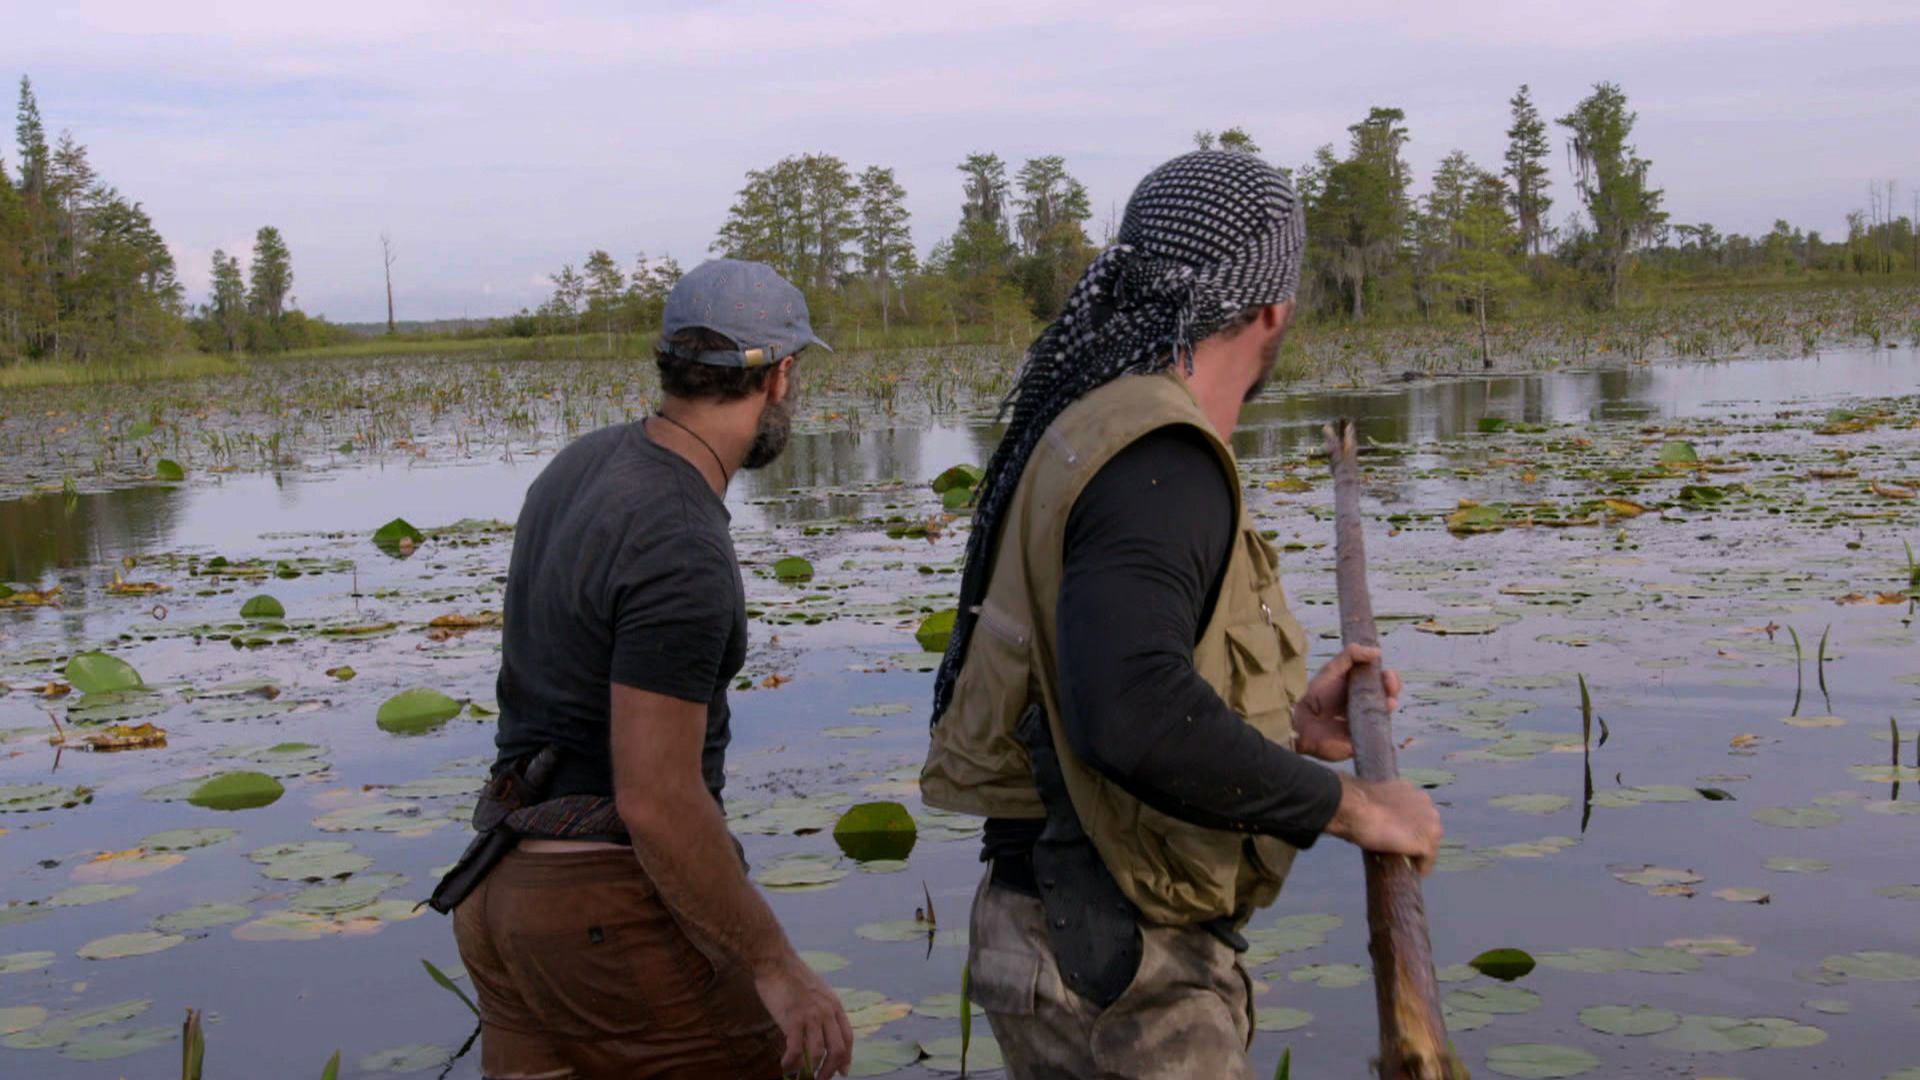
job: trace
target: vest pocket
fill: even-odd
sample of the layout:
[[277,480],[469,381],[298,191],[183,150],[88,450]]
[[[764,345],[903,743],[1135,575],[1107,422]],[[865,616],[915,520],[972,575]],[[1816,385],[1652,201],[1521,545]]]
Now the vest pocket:
[[1228,703],[1271,738],[1275,735],[1258,722],[1274,714],[1284,714],[1290,705],[1282,670],[1285,658],[1279,629],[1263,621],[1230,625],[1226,630],[1231,671]]
[[944,809],[987,816],[1038,817],[1043,815],[1034,786],[1027,752],[1014,731],[1033,694],[1029,649],[1030,633],[1020,622],[989,604],[982,606],[948,709],[932,733],[933,746],[922,772],[922,796],[929,804]]
[[1290,612],[1282,610],[1275,612],[1275,625],[1287,658],[1305,658],[1308,653],[1308,641],[1306,629]]

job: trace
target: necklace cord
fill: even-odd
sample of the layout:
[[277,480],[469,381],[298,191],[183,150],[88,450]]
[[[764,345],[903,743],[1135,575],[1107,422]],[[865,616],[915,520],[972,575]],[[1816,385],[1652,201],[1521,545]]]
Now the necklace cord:
[[730,484],[730,474],[720,456],[708,441],[698,433],[680,421],[660,411],[656,411],[653,416],[664,421],[685,432],[703,446],[713,458],[723,477],[723,489]]

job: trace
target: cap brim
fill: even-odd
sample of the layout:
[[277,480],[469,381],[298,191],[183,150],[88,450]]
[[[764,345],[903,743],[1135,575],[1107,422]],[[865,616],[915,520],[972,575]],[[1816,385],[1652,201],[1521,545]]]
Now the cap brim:
[[810,335],[808,342],[809,345],[817,346],[830,353],[834,352],[833,348],[818,337]]

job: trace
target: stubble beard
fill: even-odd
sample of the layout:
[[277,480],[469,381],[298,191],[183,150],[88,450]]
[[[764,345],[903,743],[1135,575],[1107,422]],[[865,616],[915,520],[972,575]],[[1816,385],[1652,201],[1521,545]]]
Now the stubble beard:
[[1285,335],[1283,331],[1274,337],[1272,341],[1262,347],[1260,372],[1256,379],[1243,396],[1243,403],[1250,403],[1264,391],[1276,367]]
[[742,469],[757,470],[766,467],[779,458],[790,441],[792,421],[792,406],[790,400],[769,404],[760,417],[753,440],[742,462]]

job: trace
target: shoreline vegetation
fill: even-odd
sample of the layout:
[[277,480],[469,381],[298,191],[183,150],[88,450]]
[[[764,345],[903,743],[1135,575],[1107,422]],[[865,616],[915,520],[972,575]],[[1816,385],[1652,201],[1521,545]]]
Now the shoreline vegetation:
[[[1487,329],[1495,363],[1489,368],[1482,358],[1481,330],[1473,319],[1459,315],[1359,323],[1307,318],[1289,335],[1273,384],[1281,389],[1296,385],[1362,387],[1426,376],[1516,373],[1669,361],[1720,360],[1753,355],[1808,355],[1836,347],[1920,346],[1920,275],[1908,274],[1871,279],[1757,281],[1684,285],[1654,303],[1603,311],[1570,312],[1543,306],[1515,313]],[[359,337],[333,344],[274,353],[220,355],[194,352],[90,364],[31,362],[0,367],[0,391],[186,380],[240,375],[257,366],[295,361],[437,358],[507,362],[651,360],[656,331],[647,330],[522,336],[482,334]],[[1044,324],[1032,319],[1002,328],[960,325],[957,340],[948,329],[896,326],[886,330],[843,326],[825,328],[838,353],[815,363],[854,363],[865,354],[923,352],[936,359],[946,349],[985,350],[999,359],[994,382],[1008,386],[1026,345]]]

